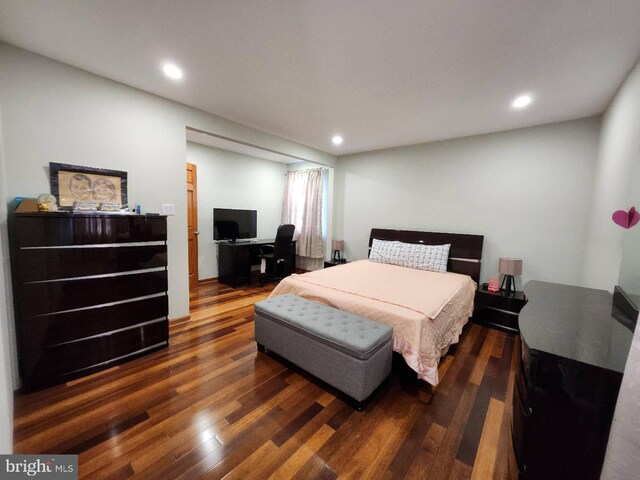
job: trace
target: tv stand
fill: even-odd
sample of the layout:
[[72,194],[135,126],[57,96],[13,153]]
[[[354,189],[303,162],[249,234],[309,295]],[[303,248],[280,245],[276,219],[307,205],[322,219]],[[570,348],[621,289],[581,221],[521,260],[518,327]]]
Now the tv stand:
[[[260,264],[260,248],[265,245],[271,245],[276,241],[273,239],[264,239],[260,240],[238,240],[234,242],[218,242],[218,278],[219,282],[235,288],[242,285],[247,285],[251,283],[251,266]],[[296,242],[293,241],[290,248],[289,257],[287,264],[291,266],[287,274],[295,273],[295,262]]]

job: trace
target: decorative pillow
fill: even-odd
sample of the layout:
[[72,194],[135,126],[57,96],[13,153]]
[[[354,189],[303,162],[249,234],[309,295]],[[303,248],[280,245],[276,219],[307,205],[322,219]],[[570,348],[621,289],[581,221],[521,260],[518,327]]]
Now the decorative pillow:
[[423,270],[438,272],[446,272],[449,253],[451,244],[437,245],[430,245],[406,243],[397,241],[388,241],[373,239],[369,260],[375,262],[395,265]]
[[379,263],[392,264],[396,264],[396,260],[401,242],[397,241],[389,241],[373,239],[370,252],[369,259],[371,261]]

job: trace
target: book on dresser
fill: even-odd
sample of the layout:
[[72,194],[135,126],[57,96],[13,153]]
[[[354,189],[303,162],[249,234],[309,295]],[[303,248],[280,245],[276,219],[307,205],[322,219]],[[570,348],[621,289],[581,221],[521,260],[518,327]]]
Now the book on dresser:
[[13,284],[16,332],[22,390],[28,392],[59,384],[127,361],[168,346],[167,232],[166,217],[95,213],[85,214],[59,213],[14,213],[10,219],[11,261]]

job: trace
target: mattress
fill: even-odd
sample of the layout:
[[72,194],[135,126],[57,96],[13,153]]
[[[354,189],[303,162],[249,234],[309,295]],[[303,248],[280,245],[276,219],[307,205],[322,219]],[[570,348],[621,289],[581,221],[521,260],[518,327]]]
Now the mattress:
[[402,355],[409,366],[417,373],[419,378],[433,385],[438,384],[438,364],[441,356],[451,344],[457,343],[463,328],[472,314],[476,284],[469,276],[449,272],[438,273],[362,260],[299,275],[291,275],[279,283],[270,296],[293,294],[393,326],[393,349]]

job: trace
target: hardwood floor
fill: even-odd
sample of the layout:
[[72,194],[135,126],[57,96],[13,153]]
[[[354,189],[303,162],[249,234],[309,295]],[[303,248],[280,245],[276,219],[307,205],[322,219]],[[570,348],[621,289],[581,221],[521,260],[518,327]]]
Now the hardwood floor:
[[234,290],[214,282],[200,286],[191,293],[191,320],[171,325],[169,348],[97,374],[32,394],[15,396],[15,453],[79,453],[80,478],[259,478],[336,478],[507,479],[516,477],[510,434],[511,405],[517,337],[471,324],[465,328],[461,341],[440,363],[441,382],[436,389],[418,380],[401,359],[395,359],[392,377],[373,396],[364,413],[356,412],[339,393],[272,354],[257,353],[253,337],[253,303],[267,297],[273,285]]

